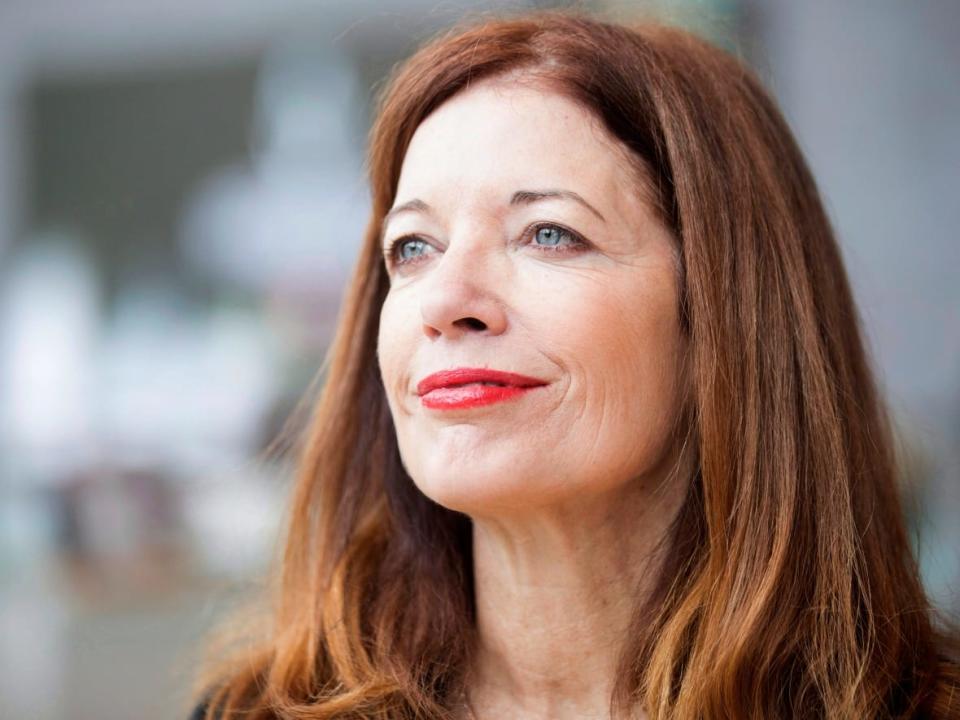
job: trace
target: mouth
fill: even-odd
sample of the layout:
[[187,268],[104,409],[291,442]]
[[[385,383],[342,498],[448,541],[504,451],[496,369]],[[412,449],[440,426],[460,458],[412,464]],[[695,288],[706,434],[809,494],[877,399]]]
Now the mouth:
[[417,384],[417,394],[422,396],[438,389],[445,389],[477,385],[488,387],[528,388],[548,384],[540,379],[513,373],[486,368],[456,368],[434,373],[425,377]]
[[417,386],[417,393],[426,408],[442,410],[459,409],[491,404],[518,397],[535,388],[549,384],[537,378],[486,368],[457,368],[432,374],[422,379]]

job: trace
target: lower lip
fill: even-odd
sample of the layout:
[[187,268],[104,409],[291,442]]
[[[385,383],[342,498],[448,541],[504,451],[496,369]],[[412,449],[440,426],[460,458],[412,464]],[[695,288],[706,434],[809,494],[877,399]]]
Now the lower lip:
[[445,410],[460,409],[476,407],[513,399],[535,388],[536,386],[527,387],[509,386],[492,386],[476,384],[461,386],[435,389],[421,396],[421,401],[424,406],[430,409]]

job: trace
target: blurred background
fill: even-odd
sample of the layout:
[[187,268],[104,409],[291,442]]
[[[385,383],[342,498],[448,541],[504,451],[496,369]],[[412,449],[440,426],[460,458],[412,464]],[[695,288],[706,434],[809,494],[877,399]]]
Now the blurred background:
[[[568,3],[272,0],[0,0],[0,715],[4,720],[181,718],[199,639],[238,599],[256,588],[274,550],[291,470],[290,452],[267,452],[320,368],[369,206],[362,161],[372,99],[392,66],[426,38],[474,10],[558,6]],[[908,464],[904,482],[925,581],[939,608],[960,617],[960,217],[960,42],[960,4],[955,2],[735,0],[596,1],[577,4],[621,20],[651,10],[707,35],[749,61],[779,101],[812,166],[839,235],[882,383],[895,414]]]

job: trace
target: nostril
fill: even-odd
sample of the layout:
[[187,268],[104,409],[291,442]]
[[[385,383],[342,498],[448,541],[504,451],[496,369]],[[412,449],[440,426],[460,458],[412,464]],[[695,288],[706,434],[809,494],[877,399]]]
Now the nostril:
[[484,330],[488,327],[485,323],[478,319],[473,317],[468,317],[457,321],[455,324],[461,324],[465,325],[471,329],[478,330]]

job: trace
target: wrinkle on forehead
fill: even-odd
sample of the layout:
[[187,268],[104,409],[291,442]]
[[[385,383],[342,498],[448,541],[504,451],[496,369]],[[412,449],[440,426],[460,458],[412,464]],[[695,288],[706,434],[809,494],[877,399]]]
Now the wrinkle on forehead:
[[[652,209],[649,175],[641,159],[607,130],[602,121],[588,107],[554,88],[551,83],[524,75],[486,78],[449,98],[421,123],[408,146],[398,186],[406,185],[404,178],[430,178],[432,183],[447,171],[454,171],[445,178],[445,192],[456,192],[454,185],[475,169],[484,177],[495,177],[501,169],[500,157],[511,161],[521,156],[544,163],[566,176],[599,188],[609,198],[615,197],[635,206],[638,201]],[[535,131],[531,136],[530,99],[548,99],[549,122],[543,133]],[[498,152],[474,154],[464,161],[462,142],[472,139],[497,145]],[[470,99],[475,99],[489,116],[477,119]],[[514,121],[524,126],[518,135],[509,129]],[[425,133],[429,134],[428,150],[422,146]],[[412,176],[410,162],[415,157],[416,170]],[[499,105],[502,111],[489,111]],[[471,192],[478,192],[480,187],[472,187]],[[557,147],[564,149],[561,153],[554,152]]]
[[550,75],[548,68],[520,68],[484,78],[467,86],[451,97],[448,101],[472,89],[487,89],[502,96],[508,91],[518,90],[559,96],[584,110],[589,117],[590,129],[597,139],[613,151],[620,171],[637,190],[642,201],[652,208],[660,220],[666,223],[667,215],[662,194],[654,181],[654,176],[649,160],[639,155],[611,132],[593,107],[574,96],[568,89],[563,81]]

